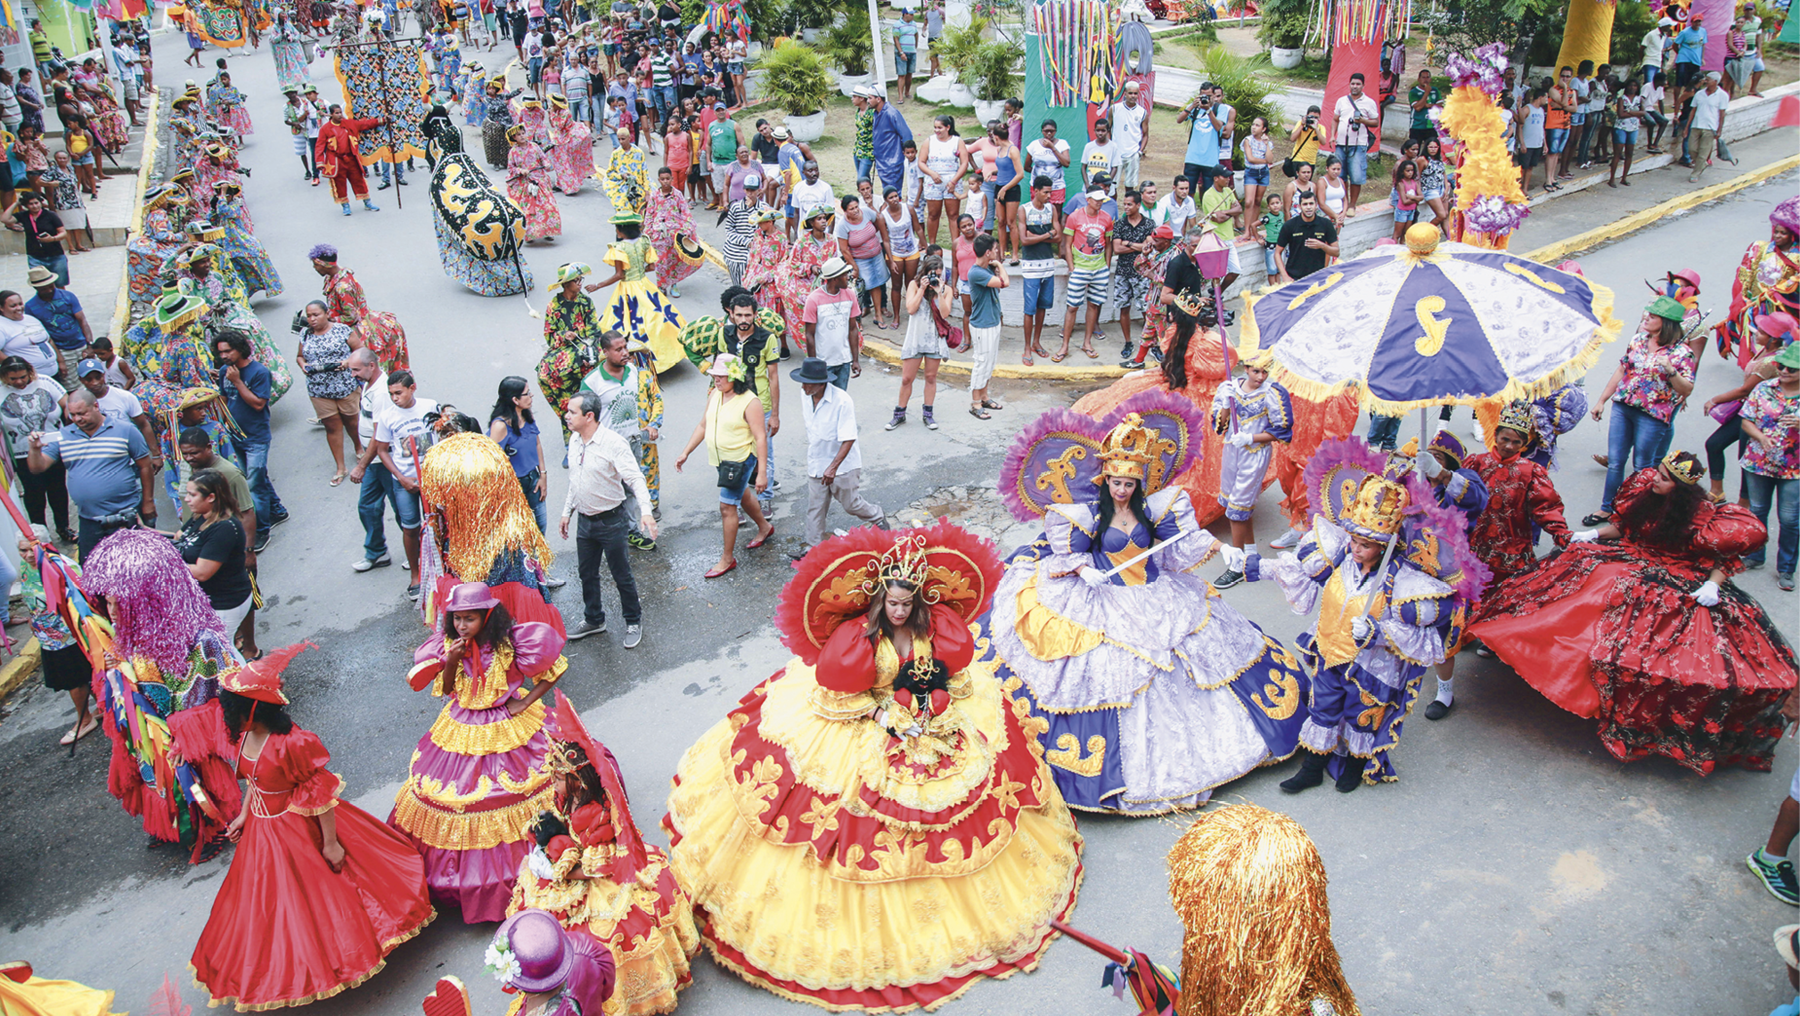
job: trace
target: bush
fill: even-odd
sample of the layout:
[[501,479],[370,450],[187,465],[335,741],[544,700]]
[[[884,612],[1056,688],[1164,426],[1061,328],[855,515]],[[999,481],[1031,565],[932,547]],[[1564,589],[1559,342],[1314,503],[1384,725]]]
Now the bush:
[[1265,117],[1271,136],[1285,132],[1280,108],[1273,96],[1272,86],[1257,70],[1252,60],[1233,55],[1220,45],[1196,46],[1203,64],[1202,78],[1223,88],[1227,102],[1236,110],[1235,138],[1240,140],[1250,134],[1249,125],[1256,116]]
[[962,73],[974,60],[979,49],[987,43],[982,34],[988,23],[980,19],[973,19],[965,26],[946,25],[942,34],[934,47],[939,57],[941,66],[959,72],[959,80],[967,84],[966,76]]
[[[789,17],[788,0],[744,0],[744,10],[751,27],[751,38],[759,40],[768,40],[785,33]],[[706,11],[706,0],[681,0],[682,22],[690,26],[699,24]],[[608,10],[611,5],[604,5]]]
[[1651,13],[1647,4],[1631,3],[1621,3],[1617,5],[1609,48],[1609,61],[1622,79],[1641,64],[1642,56],[1642,41],[1645,35],[1656,27],[1657,17]]
[[842,73],[849,75],[865,75],[870,73],[870,64],[873,53],[873,42],[866,6],[853,6],[847,9],[842,22],[832,27],[822,41],[825,52]]
[[990,102],[1003,100],[1016,94],[1020,76],[1014,71],[1024,59],[1023,46],[1010,40],[996,40],[981,44],[967,61],[952,65],[959,72],[959,79],[969,86],[977,99]]
[[760,85],[762,94],[782,107],[791,116],[805,116],[820,112],[832,91],[823,60],[817,52],[802,43],[790,39],[783,41],[765,54],[756,64],[761,73]]
[[1261,20],[1256,37],[1263,45],[1288,49],[1302,48],[1313,4],[1308,0],[1269,0],[1260,7]]

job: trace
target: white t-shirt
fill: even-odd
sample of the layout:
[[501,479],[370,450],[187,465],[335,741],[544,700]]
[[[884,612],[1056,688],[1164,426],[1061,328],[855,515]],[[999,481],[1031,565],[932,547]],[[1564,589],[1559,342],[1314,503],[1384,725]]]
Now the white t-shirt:
[[1722,116],[1731,101],[1730,95],[1722,87],[1709,95],[1704,88],[1695,94],[1692,103],[1693,112],[1692,129],[1718,132]]
[[815,208],[822,207],[830,208],[835,206],[834,195],[831,186],[822,179],[814,183],[807,183],[803,180],[792,188],[791,203],[798,213],[802,215]]
[[1337,125],[1335,140],[1337,145],[1351,145],[1367,147],[1370,143],[1370,129],[1356,118],[1373,118],[1378,116],[1378,108],[1374,99],[1365,93],[1360,99],[1352,100],[1349,95],[1340,96],[1334,107],[1334,115]]
[[434,400],[415,396],[413,407],[407,408],[391,405],[377,418],[374,439],[388,444],[391,456],[396,466],[403,474],[417,478],[417,470],[408,438],[415,438],[422,452],[428,444],[429,426],[424,419],[427,414],[437,410],[439,404]]
[[37,373],[44,378],[53,378],[58,372],[58,361],[48,333],[37,318],[26,313],[18,322],[0,315],[0,360],[7,356],[18,355],[30,362]]
[[1660,68],[1666,40],[1660,28],[1652,28],[1644,37],[1642,41],[1643,56],[1642,65]]
[[814,346],[817,356],[829,366],[837,366],[851,362],[851,349],[848,335],[851,319],[860,315],[860,302],[852,286],[845,286],[835,295],[822,288],[813,291],[806,300],[802,320],[814,324]]
[[[1230,121],[1235,112],[1235,108],[1228,103],[1221,101],[1214,108],[1215,115],[1221,127],[1221,158],[1230,158],[1234,142],[1236,124]],[[1230,122],[1230,131],[1225,131],[1224,127]]]
[[1062,189],[1064,178],[1064,167],[1061,162],[1061,154],[1070,152],[1071,148],[1068,142],[1059,138],[1052,144],[1040,137],[1026,146],[1025,155],[1030,164],[1030,176],[1025,182],[1027,191],[1037,176],[1049,177],[1053,183],[1053,189]]
[[104,416],[116,420],[129,426],[134,419],[143,415],[143,409],[140,399],[130,391],[121,388],[109,386],[108,394],[96,400],[98,407]]
[[123,359],[116,355],[111,361],[106,363],[104,376],[109,386],[117,388],[129,388],[130,383],[123,369]]
[[1090,140],[1084,147],[1081,160],[1083,183],[1091,181],[1094,176],[1104,174],[1116,181],[1120,150],[1118,142],[1113,139],[1103,143]]
[[1125,155],[1137,154],[1143,141],[1143,126],[1148,114],[1142,105],[1134,102],[1120,102],[1113,105],[1111,120],[1114,140]]
[[1197,207],[1191,196],[1181,203],[1176,202],[1175,195],[1171,193],[1162,197],[1156,202],[1151,211],[1151,218],[1159,225],[1168,225],[1179,237],[1186,234],[1188,224],[1197,214]]
[[360,404],[358,426],[360,439],[365,443],[373,440],[378,417],[394,406],[388,390],[387,374],[383,372],[376,377],[373,383],[363,390],[359,400]]

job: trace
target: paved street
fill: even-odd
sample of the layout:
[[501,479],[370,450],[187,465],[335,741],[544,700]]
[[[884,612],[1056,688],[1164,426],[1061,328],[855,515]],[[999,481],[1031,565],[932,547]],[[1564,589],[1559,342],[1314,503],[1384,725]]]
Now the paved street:
[[[1324,789],[1290,799],[1275,788],[1292,764],[1258,772],[1220,790],[1217,800],[1250,800],[1294,815],[1318,842],[1332,880],[1336,941],[1364,1011],[1373,1014],[1758,1013],[1782,1001],[1785,986],[1769,933],[1796,913],[1770,897],[1744,868],[1743,856],[1762,842],[1797,760],[1790,740],[1769,775],[1727,770],[1703,779],[1662,759],[1622,766],[1601,748],[1592,723],[1561,712],[1501,665],[1463,655],[1456,712],[1439,724],[1414,715],[1395,759],[1402,781],[1344,797]],[[769,618],[799,529],[799,392],[791,385],[775,458],[784,489],[772,547],[739,553],[741,568],[715,583],[700,577],[719,554],[716,503],[709,469],[671,470],[702,405],[702,379],[686,364],[666,376],[662,549],[633,556],[646,611],[644,645],[628,652],[609,634],[571,645],[565,689],[622,764],[640,827],[657,843],[669,778],[681,754],[749,688],[787,660]],[[71,753],[54,742],[68,723],[68,698],[33,685],[12,698],[0,723],[0,801],[7,872],[0,880],[0,958],[29,958],[42,974],[118,990],[118,1007],[138,1012],[167,973],[200,1005],[185,967],[229,858],[194,867],[174,848],[145,849],[143,832],[105,792],[106,741],[94,736]],[[372,309],[396,311],[406,327],[421,392],[485,419],[500,377],[535,374],[547,285],[561,261],[599,262],[612,233],[598,188],[563,200],[564,237],[527,255],[539,286],[526,298],[478,298],[444,275],[435,257],[424,171],[407,188],[374,193],[382,211],[341,218],[326,191],[300,181],[266,52],[231,58],[259,130],[244,153],[258,234],[280,267],[288,292],[255,307],[292,355],[287,322],[319,288],[304,255],[313,243],[333,242],[366,288]],[[321,734],[354,802],[383,818],[438,700],[408,691],[403,676],[423,632],[399,567],[353,574],[361,543],[354,486],[328,487],[332,463],[301,391],[276,407],[273,477],[293,516],[261,559],[264,646],[316,641],[287,671],[296,720]],[[864,493],[902,523],[926,507],[1015,542],[1022,534],[997,522],[992,489],[1007,441],[1028,420],[1081,394],[1076,388],[996,382],[1007,409],[985,424],[965,414],[967,391],[949,386],[937,398],[942,429],[884,431],[898,377],[871,363],[851,386],[864,432]],[[1694,266],[1707,282],[1701,305],[1722,313],[1744,244],[1767,235],[1767,212],[1796,186],[1791,175],[1669,220],[1581,259],[1589,278],[1616,289],[1620,316],[1634,325],[1647,297],[1643,277]],[[1188,823],[1182,819],[1082,818],[1087,875],[1074,923],[1177,967],[1182,930],[1167,902],[1163,856]],[[460,975],[487,1015],[507,1002],[480,964],[492,928],[441,917],[365,986],[307,1008],[308,1016],[407,1016],[442,974]],[[1028,1012],[1127,1013],[1097,986],[1102,959],[1065,940],[1030,975],[982,984],[941,1012],[955,1016]],[[818,1013],[747,985],[700,956],[680,1013],[755,1016]],[[1598,506],[1604,431],[1590,421],[1565,438],[1557,481],[1573,520]],[[1288,643],[1304,626],[1270,585],[1230,591],[1231,603]],[[1791,638],[1799,636],[1794,595],[1780,593],[1767,569],[1739,577]],[[689,316],[717,312],[718,272],[684,283],[682,305]],[[1738,372],[1711,355],[1703,362],[1696,400],[1737,382]],[[1694,410],[1677,418],[1675,447],[1699,450],[1712,423]],[[199,73],[179,65],[178,39],[160,39],[157,71],[164,86]],[[552,538],[556,572],[574,579],[573,544]],[[1255,519],[1265,539],[1280,530],[1273,493]],[[579,619],[578,583],[558,593],[566,618]],[[1605,384],[1622,342],[1592,371],[1590,389]],[[559,434],[544,413],[546,461],[560,458]],[[551,468],[551,505],[562,504],[564,473]],[[314,81],[335,98],[328,66],[314,64]],[[1007,330],[1002,356],[1017,356],[1018,331]]]

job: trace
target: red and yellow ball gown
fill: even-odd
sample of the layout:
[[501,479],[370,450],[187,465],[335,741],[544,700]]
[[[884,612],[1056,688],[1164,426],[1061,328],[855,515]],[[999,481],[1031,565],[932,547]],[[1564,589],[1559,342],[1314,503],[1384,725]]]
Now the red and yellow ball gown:
[[[1034,967],[1054,936],[1050,923],[1072,910],[1081,876],[1081,840],[1042,758],[1038,722],[975,657],[970,625],[987,607],[1001,570],[992,545],[947,524],[900,536],[864,527],[816,546],[784,590],[776,621],[797,658],[752,691],[683,757],[669,802],[670,862],[704,916],[703,936],[721,965],[780,995],[838,1011],[903,1011],[947,1003],[982,977],[1002,978]],[[902,558],[921,579],[917,609],[930,609],[930,632],[903,660],[885,635],[871,643],[862,618]],[[936,660],[945,686],[922,698],[896,693],[896,679]],[[878,709],[898,735],[871,718]]]

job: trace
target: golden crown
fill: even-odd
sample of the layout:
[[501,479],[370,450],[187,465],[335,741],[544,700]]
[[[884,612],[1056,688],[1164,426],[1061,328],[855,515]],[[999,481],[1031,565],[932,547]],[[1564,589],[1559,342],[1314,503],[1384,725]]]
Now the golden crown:
[[1535,423],[1530,403],[1523,401],[1515,401],[1510,403],[1503,409],[1495,428],[1513,429],[1529,438],[1535,433]]
[[1685,460],[1677,458],[1684,453],[1677,451],[1673,451],[1663,458],[1661,463],[1677,481],[1689,485],[1696,485],[1702,477],[1703,470],[1697,458],[1691,456]]
[[902,582],[916,589],[923,587],[928,574],[927,547],[924,535],[902,536],[877,562],[877,581],[884,586],[892,582]]
[[1107,436],[1098,455],[1102,463],[1102,477],[1119,477],[1135,479],[1142,483],[1146,480],[1149,465],[1154,455],[1156,435],[1143,425],[1142,416],[1137,413],[1130,413]]
[[1409,498],[1406,488],[1400,484],[1380,476],[1371,474],[1362,481],[1358,488],[1356,498],[1348,513],[1347,527],[1359,535],[1372,536],[1390,536],[1400,529]]

